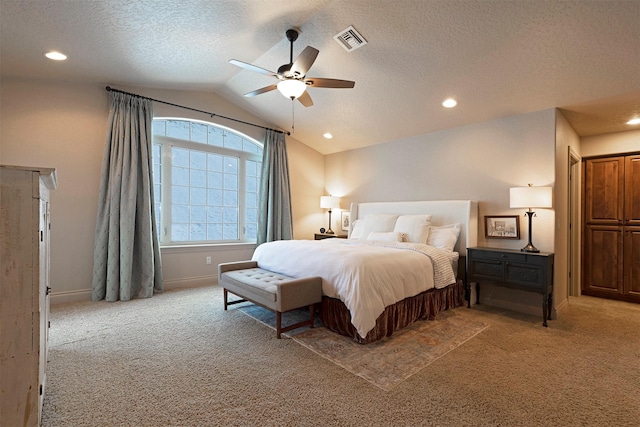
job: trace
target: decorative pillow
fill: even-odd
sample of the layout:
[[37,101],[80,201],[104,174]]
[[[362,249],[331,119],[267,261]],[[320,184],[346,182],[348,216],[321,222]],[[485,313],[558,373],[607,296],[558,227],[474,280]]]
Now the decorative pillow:
[[435,247],[445,249],[449,251],[453,251],[460,232],[460,224],[457,223],[444,226],[436,227],[430,227],[427,244]]
[[384,214],[368,214],[364,219],[364,229],[362,234],[361,239],[366,239],[370,232],[390,232],[394,230],[395,223],[398,215]]
[[394,231],[404,233],[408,236],[406,241],[413,243],[417,243],[426,244],[429,232],[430,221],[433,215],[428,214],[422,214],[420,215],[402,215],[398,217],[395,224]]
[[406,236],[404,233],[396,232],[372,232],[367,236],[367,240],[383,241],[392,242],[402,242],[406,241]]
[[351,231],[349,237],[349,239],[361,239],[363,235],[364,227],[364,222],[365,221],[356,219],[352,222],[351,227]]

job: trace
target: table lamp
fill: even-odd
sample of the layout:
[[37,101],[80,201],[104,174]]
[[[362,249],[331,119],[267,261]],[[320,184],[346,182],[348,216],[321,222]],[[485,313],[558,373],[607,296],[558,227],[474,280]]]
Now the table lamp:
[[534,187],[531,183],[526,187],[518,187],[510,188],[510,208],[528,208],[528,211],[524,214],[528,216],[528,244],[520,251],[527,252],[541,252],[532,243],[532,217],[536,215],[532,208],[552,208],[552,187]]
[[331,216],[333,208],[340,208],[340,199],[341,198],[337,197],[331,196],[321,196],[320,205],[321,208],[328,209],[329,217],[329,224],[328,228],[324,234],[334,234],[334,232],[331,228]]

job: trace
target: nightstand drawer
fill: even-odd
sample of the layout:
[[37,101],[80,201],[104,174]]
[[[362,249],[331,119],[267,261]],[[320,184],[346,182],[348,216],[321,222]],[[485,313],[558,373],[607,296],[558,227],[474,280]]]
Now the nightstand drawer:
[[480,249],[474,248],[469,250],[471,253],[470,257],[474,259],[482,259],[487,261],[508,262],[532,265],[543,266],[547,265],[549,256],[554,254],[540,253],[525,253],[520,251],[510,250],[485,249],[485,248]]
[[504,280],[514,285],[527,286],[534,288],[533,290],[539,290],[543,285],[544,287],[547,278],[544,275],[545,271],[538,266],[533,266],[530,264],[522,264],[507,262],[506,261],[504,271]]
[[504,274],[503,263],[500,261],[478,258],[471,258],[471,255],[469,258],[469,272],[473,277],[489,279],[502,280]]

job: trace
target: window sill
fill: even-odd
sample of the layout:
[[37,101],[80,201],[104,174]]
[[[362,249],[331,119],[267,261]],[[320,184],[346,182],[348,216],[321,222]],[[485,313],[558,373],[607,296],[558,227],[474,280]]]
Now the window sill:
[[198,252],[205,250],[210,251],[223,251],[237,249],[253,249],[256,247],[256,243],[248,242],[239,242],[235,243],[196,244],[176,245],[167,245],[159,247],[162,253]]

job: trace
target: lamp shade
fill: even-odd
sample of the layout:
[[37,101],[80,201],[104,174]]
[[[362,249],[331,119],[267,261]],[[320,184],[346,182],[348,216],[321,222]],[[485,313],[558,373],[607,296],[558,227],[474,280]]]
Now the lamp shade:
[[342,200],[338,197],[330,196],[321,196],[320,203],[320,207],[326,209],[340,208],[340,200]]
[[535,187],[531,185],[527,187],[518,187],[510,188],[510,208],[552,208],[552,187]]
[[306,85],[303,81],[294,79],[286,79],[281,81],[276,85],[281,94],[286,97],[292,99],[296,99],[304,93],[306,89]]

